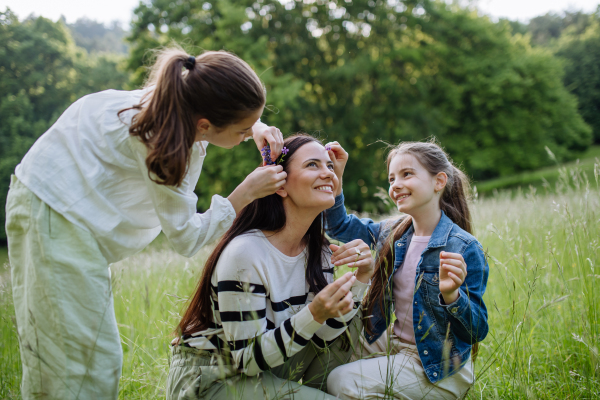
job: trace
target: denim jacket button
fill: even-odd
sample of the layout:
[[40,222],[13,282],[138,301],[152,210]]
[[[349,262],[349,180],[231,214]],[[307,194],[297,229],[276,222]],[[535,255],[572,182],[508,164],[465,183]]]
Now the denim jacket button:
[[414,304],[417,305],[417,302],[415,300]]
[[426,350],[424,350],[423,353],[424,355],[428,355],[428,351]]
[[452,313],[455,313],[459,310],[458,309],[457,307],[453,307],[451,310]]
[[401,243],[397,243],[398,248],[399,247],[403,246],[403,244]]
[[421,328],[420,324],[418,327],[419,331]]
[[437,377],[437,372],[434,372],[433,375],[435,377]]

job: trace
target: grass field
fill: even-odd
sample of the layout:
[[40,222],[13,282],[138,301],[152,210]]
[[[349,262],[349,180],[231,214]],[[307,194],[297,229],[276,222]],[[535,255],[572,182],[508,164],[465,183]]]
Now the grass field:
[[475,183],[478,193],[488,197],[499,191],[508,191],[515,192],[519,190],[528,190],[531,186],[542,193],[553,192],[556,184],[560,179],[562,173],[570,170],[577,169],[589,175],[587,176],[593,176],[594,166],[600,158],[600,145],[593,145],[575,161],[564,164],[551,166],[535,170]]
[[[472,399],[506,398],[511,399],[591,399],[600,397],[600,358],[598,352],[600,340],[600,195],[597,175],[584,174],[581,170],[570,169],[558,176],[553,194],[542,194],[538,191],[506,193],[477,200],[473,205],[476,234],[488,253],[490,266],[488,289],[484,297],[489,313],[490,333],[481,346],[476,366],[477,378],[468,396]],[[164,241],[158,241],[145,251],[112,267],[116,310],[124,351],[124,362],[120,390],[120,399],[162,399],[168,369],[171,332],[178,321],[178,313],[194,288],[207,253],[203,252],[189,260],[175,254]],[[0,350],[0,399],[17,399],[20,372],[18,351],[8,277],[4,272],[0,277],[0,335],[2,339]]]

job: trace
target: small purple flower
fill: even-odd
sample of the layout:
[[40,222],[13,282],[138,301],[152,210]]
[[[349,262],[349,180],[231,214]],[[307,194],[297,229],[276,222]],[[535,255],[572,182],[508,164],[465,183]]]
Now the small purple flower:
[[261,154],[266,165],[272,165],[273,163],[273,161],[271,159],[271,154],[270,147],[267,143],[267,145],[261,149]]
[[282,152],[283,155],[287,155],[289,151],[290,150],[286,147],[283,147]]
[[329,144],[325,146],[325,150],[327,151],[331,151],[331,144],[330,146]]

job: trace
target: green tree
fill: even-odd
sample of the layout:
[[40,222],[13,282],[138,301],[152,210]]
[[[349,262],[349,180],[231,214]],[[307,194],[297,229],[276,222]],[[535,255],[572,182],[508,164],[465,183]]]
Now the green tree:
[[[349,150],[351,158],[347,171],[344,189],[350,206],[356,210],[377,211],[381,206],[372,195],[375,187],[385,185],[384,147],[376,141],[418,140],[435,135],[476,180],[542,166],[550,162],[544,147],[549,147],[561,160],[571,159],[590,144],[590,130],[578,115],[575,98],[562,87],[562,65],[548,50],[531,48],[526,37],[513,37],[508,23],[495,24],[465,9],[436,2],[367,0],[299,2],[214,0],[174,3],[167,0],[156,0],[139,6],[131,36],[132,50],[129,65],[142,82],[147,49],[177,41],[191,52],[199,53],[201,49],[226,49],[235,52],[251,64],[264,79],[268,92],[268,100],[279,113],[265,112],[264,120],[288,133],[301,130],[319,134],[329,140],[337,140]],[[259,160],[255,151],[247,145],[230,153],[211,148],[198,189],[201,209],[207,206],[208,193],[229,192]]]
[[[60,115],[74,100],[88,93],[108,88],[122,88],[128,78],[127,74],[116,69],[119,60],[109,55],[91,59],[84,50],[76,47],[68,29],[60,22],[54,22],[41,17],[20,22],[14,13],[8,9],[0,15],[0,203],[5,204],[11,174],[24,155],[35,141]],[[5,206],[0,207],[0,239],[5,239]]]
[[581,35],[576,32],[569,32],[559,40],[557,55],[565,59],[565,75],[564,82],[566,87],[579,99],[579,110],[584,119],[593,129],[595,143],[600,143],[600,22],[596,16],[593,22]]

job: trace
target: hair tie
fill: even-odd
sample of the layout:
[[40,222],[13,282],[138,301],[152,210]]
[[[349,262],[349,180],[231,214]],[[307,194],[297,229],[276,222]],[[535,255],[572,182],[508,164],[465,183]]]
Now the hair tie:
[[196,61],[195,57],[193,56],[189,56],[187,60],[185,61],[184,66],[186,69],[191,70],[195,67]]

